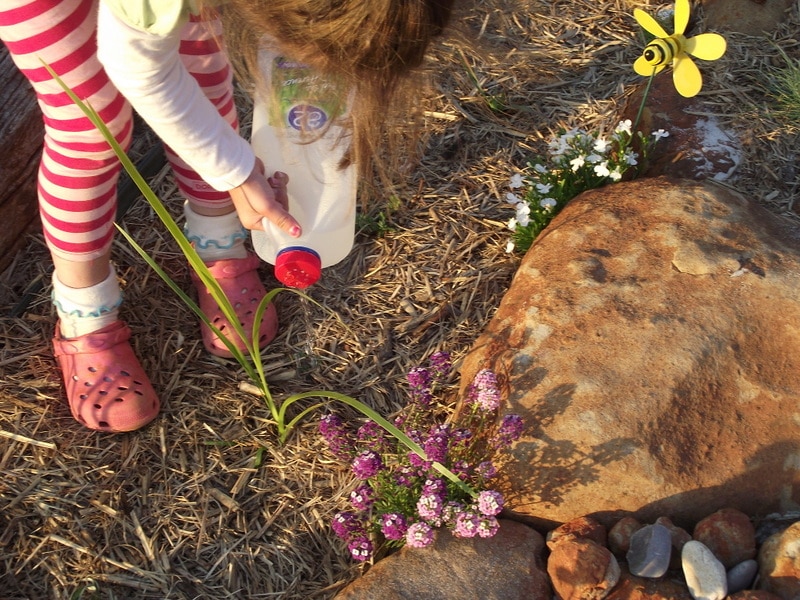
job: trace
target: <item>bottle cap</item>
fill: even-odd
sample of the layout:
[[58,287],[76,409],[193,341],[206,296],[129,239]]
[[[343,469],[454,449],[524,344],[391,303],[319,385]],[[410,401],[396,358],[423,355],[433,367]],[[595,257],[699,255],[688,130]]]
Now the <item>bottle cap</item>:
[[283,284],[289,287],[300,289],[304,289],[315,283],[321,276],[321,263],[320,256],[313,250],[307,247],[293,246],[280,250],[276,256],[274,268],[275,277]]

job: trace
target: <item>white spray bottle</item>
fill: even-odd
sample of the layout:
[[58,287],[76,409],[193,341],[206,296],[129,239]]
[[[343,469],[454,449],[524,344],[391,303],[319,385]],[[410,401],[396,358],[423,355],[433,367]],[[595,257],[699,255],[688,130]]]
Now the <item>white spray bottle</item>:
[[356,169],[352,164],[343,170],[339,166],[347,146],[347,139],[337,143],[343,132],[337,121],[345,113],[347,96],[304,65],[292,61],[273,51],[264,50],[260,58],[271,97],[256,96],[254,104],[251,143],[255,153],[264,163],[268,177],[278,170],[289,176],[288,190],[289,212],[303,228],[301,237],[293,238],[265,219],[263,223],[265,231],[252,230],[253,249],[264,260],[274,265],[276,278],[286,286],[303,289],[319,280],[322,268],[336,264],[347,256],[352,247],[355,232],[356,194]]

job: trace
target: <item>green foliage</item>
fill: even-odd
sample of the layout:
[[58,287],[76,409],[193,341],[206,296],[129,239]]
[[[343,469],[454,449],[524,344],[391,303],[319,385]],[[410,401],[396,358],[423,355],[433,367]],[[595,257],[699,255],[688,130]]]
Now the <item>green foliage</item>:
[[786,66],[776,71],[772,75],[769,94],[774,101],[776,106],[774,113],[777,118],[784,120],[793,125],[800,123],[800,62],[793,60],[787,56],[783,50],[778,48],[786,62]]
[[385,209],[379,211],[374,215],[370,213],[366,214],[360,213],[356,214],[356,229],[364,233],[369,236],[382,237],[394,229],[390,222],[392,214],[400,208],[402,203],[398,196],[392,194],[387,201]]

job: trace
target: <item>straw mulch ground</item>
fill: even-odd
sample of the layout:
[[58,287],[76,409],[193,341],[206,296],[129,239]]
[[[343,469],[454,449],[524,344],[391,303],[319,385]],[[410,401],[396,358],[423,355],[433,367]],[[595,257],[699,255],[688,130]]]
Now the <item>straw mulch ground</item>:
[[[0,319],[0,595],[4,598],[329,598],[361,572],[329,530],[329,517],[344,506],[352,481],[345,469],[331,463],[315,430],[318,414],[305,421],[283,446],[279,446],[261,400],[239,389],[243,376],[236,364],[209,356],[202,348],[194,318],[120,238],[114,254],[127,299],[123,314],[135,332],[135,346],[163,399],[163,415],[143,431],[122,435],[89,434],[73,421],[65,404],[50,347],[54,316],[48,298],[48,259],[40,237],[35,236],[0,279],[0,308],[6,316],[37,277],[46,282],[20,317]],[[435,350],[447,350],[460,360],[493,315],[520,259],[504,252],[510,208],[503,202],[508,178],[561,127],[612,128],[625,98],[640,82],[629,67],[641,49],[631,14],[634,2],[482,0],[459,19],[473,46],[451,39],[432,56],[435,90],[424,99],[424,158],[409,170],[400,208],[389,209],[386,198],[371,191],[367,215],[387,217],[384,229],[360,232],[350,258],[330,271],[309,293],[326,311],[288,293],[278,297],[282,331],[264,355],[275,397],[317,388],[352,394],[387,415],[404,404],[404,374]],[[772,42],[729,33],[730,52],[721,60],[701,65],[707,82],[702,97],[709,111],[740,136],[744,159],[733,185],[777,213],[797,219],[797,129],[766,113],[765,75],[784,62]],[[144,202],[137,202],[123,224],[185,289],[191,289],[184,260]],[[797,7],[773,38],[797,62]],[[165,169],[151,183],[178,218],[181,201]],[[504,102],[505,110],[491,110],[487,99]],[[262,277],[272,281],[267,265]]]

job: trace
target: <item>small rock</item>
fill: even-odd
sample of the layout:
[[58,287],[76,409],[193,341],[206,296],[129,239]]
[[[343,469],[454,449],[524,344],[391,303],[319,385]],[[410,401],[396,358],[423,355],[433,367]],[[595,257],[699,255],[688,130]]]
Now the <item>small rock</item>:
[[668,578],[654,579],[638,578],[628,573],[623,570],[618,584],[605,600],[693,600],[688,590],[682,582],[672,580]]
[[660,577],[668,570],[672,544],[670,531],[662,525],[658,524],[644,526],[631,536],[630,547],[626,555],[629,569],[632,574],[637,576],[655,578]]
[[758,556],[760,579],[758,587],[787,599],[800,597],[800,553],[798,549],[800,545],[800,521],[789,526],[785,531],[770,536],[761,547]]
[[682,562],[685,579],[692,597],[696,600],[722,600],[727,594],[727,587],[726,572],[723,565],[705,545],[700,542],[693,540],[685,544],[682,551]]
[[677,526],[667,517],[660,517],[654,522],[667,528],[670,532],[672,549],[669,568],[674,569],[680,569],[681,565],[681,551],[686,542],[690,541],[692,537],[687,531],[682,528]]
[[598,544],[606,547],[607,535],[605,527],[593,518],[584,516],[566,523],[547,533],[547,545],[551,550],[558,541],[567,537],[582,539],[590,539]]
[[547,570],[554,590],[560,600],[603,600],[617,583],[620,575],[620,567],[612,553],[606,548],[591,540],[566,537],[554,547],[548,559]]
[[748,559],[740,563],[729,570],[726,577],[728,590],[729,594],[735,593],[747,589],[753,582],[758,571],[758,562],[752,559]]
[[708,547],[727,570],[746,560],[754,558],[756,554],[756,547],[755,528],[748,516],[739,510],[731,508],[724,508],[712,514],[698,522],[693,531],[693,538]]
[[608,547],[617,557],[621,558],[625,556],[630,547],[630,541],[633,534],[644,526],[639,521],[633,517],[628,516],[621,519],[611,527],[608,533]]

